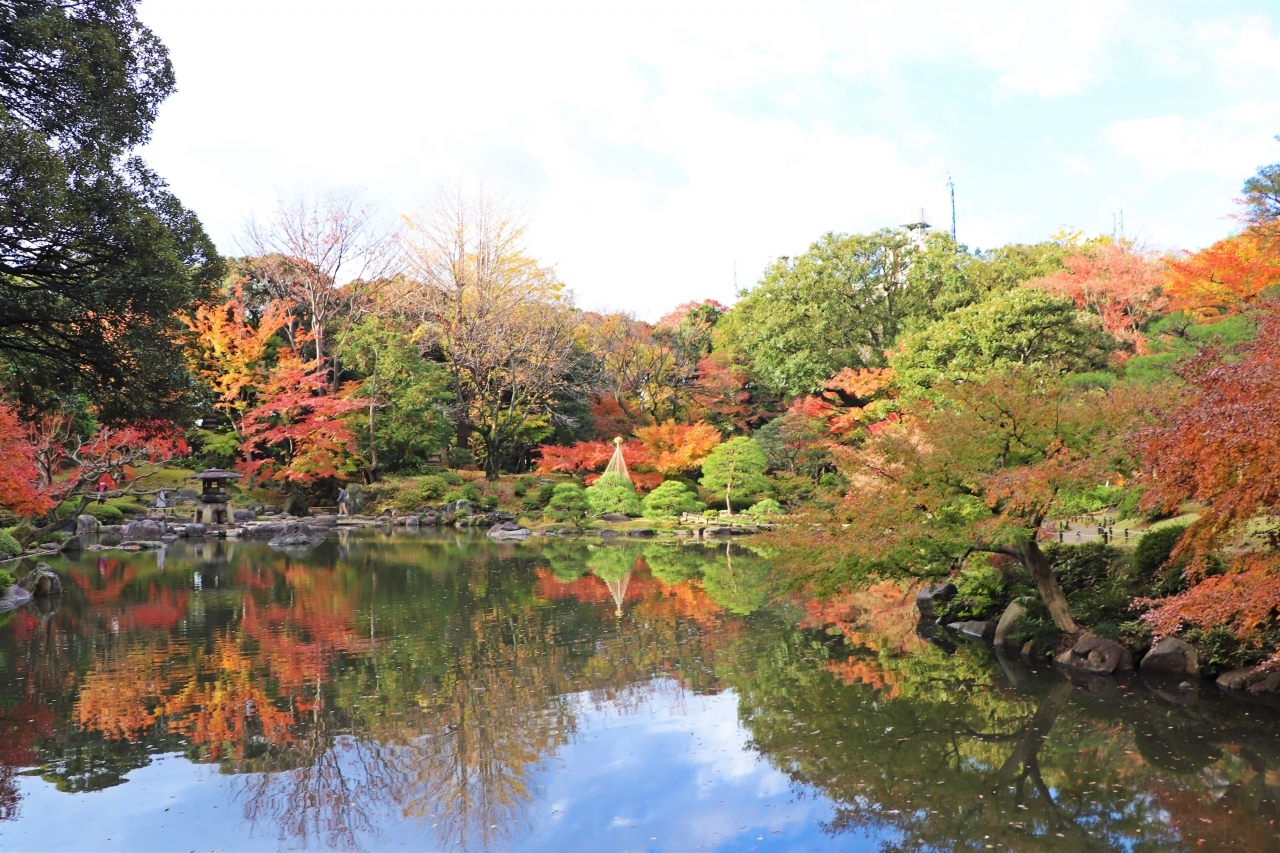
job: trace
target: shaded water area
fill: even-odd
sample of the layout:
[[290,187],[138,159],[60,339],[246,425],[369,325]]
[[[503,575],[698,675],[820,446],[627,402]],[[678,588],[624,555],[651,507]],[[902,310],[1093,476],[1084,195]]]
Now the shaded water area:
[[1145,679],[1076,681],[970,645],[942,649],[914,637],[909,603],[888,588],[870,593],[851,641],[803,626],[800,609],[765,602],[766,561],[741,544],[537,540],[505,545],[467,536],[370,532],[327,541],[308,553],[286,554],[256,543],[177,542],[162,554],[91,554],[55,564],[67,587],[60,598],[0,617],[0,849],[13,850],[469,849],[474,850],[1279,850],[1280,711],[1224,698],[1208,683],[1189,690]]

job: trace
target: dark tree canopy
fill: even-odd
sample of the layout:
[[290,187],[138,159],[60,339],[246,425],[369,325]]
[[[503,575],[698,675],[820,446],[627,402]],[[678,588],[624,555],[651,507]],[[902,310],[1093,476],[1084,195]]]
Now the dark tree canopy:
[[71,3],[0,0],[0,383],[31,405],[72,391],[88,393],[106,419],[175,415],[191,391],[181,355],[183,310],[208,296],[219,277],[221,261],[197,218],[170,193],[165,183],[129,151],[147,139],[160,102],[174,89],[173,72],[164,46],[137,19],[132,1],[117,0]]

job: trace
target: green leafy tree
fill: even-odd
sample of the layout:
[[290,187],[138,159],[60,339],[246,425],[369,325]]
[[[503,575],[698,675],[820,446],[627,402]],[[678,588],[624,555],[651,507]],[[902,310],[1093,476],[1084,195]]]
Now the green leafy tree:
[[453,427],[443,407],[444,402],[451,399],[447,374],[440,366],[423,358],[409,336],[384,317],[369,316],[354,326],[346,337],[341,355],[344,363],[357,369],[366,376],[359,394],[368,400],[361,448],[368,453],[370,474],[375,478],[381,466],[390,470],[413,469],[429,454],[441,452],[453,437]]
[[584,491],[594,514],[599,515],[607,513],[619,513],[638,517],[641,513],[641,505],[633,485],[618,473],[606,472]]
[[927,387],[942,379],[974,379],[1006,368],[1045,366],[1062,371],[1083,371],[1103,368],[1114,344],[1100,329],[1083,326],[1071,300],[1029,288],[1017,287],[961,309],[904,338],[900,350],[891,361],[904,383]]
[[725,493],[726,509],[732,511],[732,500],[735,492],[743,499],[766,492],[769,487],[765,474],[767,463],[764,451],[756,441],[748,437],[738,436],[716,447],[703,463],[701,485],[711,491]]
[[686,512],[699,512],[706,508],[697,500],[697,496],[682,482],[675,480],[666,480],[646,495],[642,503],[643,515],[647,518],[662,518],[677,517]]
[[544,511],[544,515],[551,520],[563,523],[572,523],[579,526],[582,521],[592,510],[591,504],[588,502],[586,492],[582,487],[574,483],[562,483],[555,486],[552,496]]
[[780,258],[766,270],[758,286],[743,292],[739,301],[718,324],[717,331],[728,348],[747,354],[758,379],[769,390],[791,395],[816,392],[825,380],[844,366],[863,367],[883,365],[885,350],[893,344],[904,318],[928,297],[908,287],[907,273],[915,248],[906,232],[883,230],[872,234],[854,235],[825,234],[798,258]]
[[105,421],[185,415],[192,389],[182,356],[186,332],[180,316],[192,303],[211,297],[223,263],[196,217],[171,194],[163,181],[129,152],[147,141],[159,105],[175,88],[166,48],[137,18],[132,0],[97,0],[81,3],[23,0],[0,11],[0,301],[0,361],[10,386],[31,406],[71,386],[93,399]]

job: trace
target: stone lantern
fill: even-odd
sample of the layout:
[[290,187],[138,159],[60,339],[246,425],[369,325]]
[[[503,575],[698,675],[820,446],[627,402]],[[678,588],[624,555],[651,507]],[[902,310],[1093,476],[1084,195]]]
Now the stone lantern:
[[189,479],[202,480],[202,490],[196,510],[196,522],[210,525],[231,523],[232,519],[229,503],[229,495],[226,487],[227,481],[243,478],[239,473],[214,468],[192,475]]

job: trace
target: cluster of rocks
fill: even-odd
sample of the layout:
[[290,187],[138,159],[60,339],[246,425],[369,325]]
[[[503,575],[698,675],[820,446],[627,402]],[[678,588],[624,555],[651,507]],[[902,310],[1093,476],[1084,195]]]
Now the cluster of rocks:
[[[1120,643],[1085,632],[1073,637],[1069,646],[1055,657],[1053,663],[1068,670],[1097,675],[1123,674],[1139,670],[1143,673],[1185,678],[1178,687],[1185,691],[1196,690],[1196,684],[1186,679],[1200,679],[1201,669],[1196,648],[1178,637],[1164,637],[1157,641],[1135,665],[1131,652]],[[1280,672],[1264,664],[1225,672],[1215,682],[1227,693],[1244,696],[1280,699]],[[1010,603],[998,621],[949,622],[945,627],[956,634],[1003,647],[1012,629],[1027,611],[1018,600]],[[923,625],[936,625],[941,606],[956,596],[958,590],[950,582],[925,587],[917,594],[916,603]],[[1029,642],[1021,649],[1024,654],[1029,652]]]

